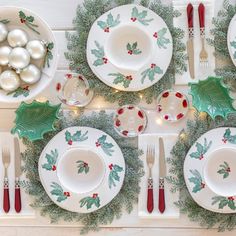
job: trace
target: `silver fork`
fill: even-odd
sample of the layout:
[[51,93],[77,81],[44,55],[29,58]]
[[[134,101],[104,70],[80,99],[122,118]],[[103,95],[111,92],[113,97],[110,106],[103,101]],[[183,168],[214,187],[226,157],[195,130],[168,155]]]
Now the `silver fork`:
[[152,170],[155,160],[155,149],[152,145],[152,147],[149,146],[147,147],[146,160],[149,171],[148,184],[147,202],[147,209],[150,214],[152,212],[154,207],[153,200],[153,185]]
[[201,43],[202,47],[199,55],[200,61],[200,66],[203,67],[207,67],[209,66],[208,61],[208,54],[205,48],[205,7],[203,3],[200,3],[198,7],[199,21],[200,27],[200,31]]
[[4,184],[3,201],[3,208],[6,213],[8,213],[10,209],[9,191],[8,171],[8,169],[10,162],[10,152],[9,148],[4,147],[2,150],[2,160],[5,171],[4,172]]

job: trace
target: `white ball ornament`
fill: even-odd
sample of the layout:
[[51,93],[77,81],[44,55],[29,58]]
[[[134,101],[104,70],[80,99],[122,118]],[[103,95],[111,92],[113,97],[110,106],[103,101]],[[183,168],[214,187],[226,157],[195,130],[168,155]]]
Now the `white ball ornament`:
[[20,29],[15,29],[11,31],[10,31],[7,37],[8,42],[11,47],[22,47],[26,45],[28,41],[28,37],[26,33],[24,33],[26,32]]
[[9,62],[9,54],[11,53],[12,49],[11,47],[7,46],[3,46],[1,47],[0,48],[0,65],[4,66],[8,64]]
[[20,76],[21,80],[25,82],[25,83],[32,84],[36,83],[41,77],[41,72],[38,68],[38,67],[32,64],[31,64],[25,68],[20,72]]
[[5,24],[4,24],[0,22],[0,42],[2,42],[6,40],[8,34],[8,30]]
[[7,70],[2,73],[1,72],[0,79],[0,85],[3,90],[10,92],[15,91],[20,85],[20,79],[18,75],[12,70]]
[[16,69],[22,69],[29,65],[30,61],[30,56],[27,50],[23,48],[19,47],[15,47],[17,48],[12,49],[11,53],[9,55],[9,65]]
[[38,60],[36,59],[41,59],[45,56],[46,52],[46,48],[42,41],[38,40],[32,40],[27,43],[26,48],[27,49],[29,53],[32,58]]

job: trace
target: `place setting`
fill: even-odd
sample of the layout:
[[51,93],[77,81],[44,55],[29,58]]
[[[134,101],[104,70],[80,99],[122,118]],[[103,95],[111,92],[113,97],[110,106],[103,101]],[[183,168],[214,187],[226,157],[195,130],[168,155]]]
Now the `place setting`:
[[[77,11],[74,22],[76,32],[66,33],[67,49],[65,56],[69,64],[69,69],[60,71],[60,76],[54,76],[58,66],[58,44],[50,27],[35,13],[19,7],[0,7],[0,101],[5,104],[17,104],[14,114],[15,118],[9,133],[0,132],[2,162],[0,166],[2,182],[2,209],[0,214],[7,218],[15,215],[31,217],[39,213],[54,223],[67,222],[75,222],[82,226],[81,233],[99,230],[101,226],[108,225],[137,208],[136,214],[140,222],[154,222],[174,219],[181,222],[181,213],[186,213],[189,219],[198,223],[204,222],[209,229],[219,223],[219,230],[230,230],[235,226],[231,219],[236,218],[236,189],[234,185],[236,174],[235,166],[236,138],[235,118],[236,110],[236,88],[231,66],[235,69],[235,60],[236,36],[233,30],[236,12],[230,12],[232,6],[225,3],[217,19],[211,20],[213,2],[209,1],[173,2],[173,8],[158,1],[152,3],[128,4],[99,2],[99,8],[94,0],[90,2],[90,8],[98,9],[96,17],[89,14],[88,7],[84,6]],[[220,67],[213,64],[212,46],[215,46],[216,58],[221,60],[223,56],[232,64]],[[40,98],[45,89],[49,91],[52,99],[46,98],[43,102]],[[102,109],[101,97],[110,107]],[[231,17],[224,29],[219,26],[219,22],[223,25],[229,17],[229,13]],[[217,35],[221,35],[224,44],[220,47]],[[173,19],[179,16],[179,20]]]

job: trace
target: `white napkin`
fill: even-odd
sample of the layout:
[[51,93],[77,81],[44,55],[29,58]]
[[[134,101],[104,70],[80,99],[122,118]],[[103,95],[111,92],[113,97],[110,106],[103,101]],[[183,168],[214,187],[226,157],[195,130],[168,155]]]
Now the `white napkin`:
[[[172,148],[176,142],[178,134],[143,134],[139,136],[139,149],[143,150],[144,154],[140,157],[143,161],[144,165],[145,174],[141,181],[141,190],[139,195],[138,212],[139,217],[144,218],[150,219],[161,218],[168,218],[172,219],[175,218],[179,218],[180,213],[178,208],[174,204],[174,202],[178,201],[179,197],[179,192],[174,193],[170,192],[171,187],[172,186],[165,181],[165,203],[166,207],[163,214],[160,213],[158,209],[159,185],[159,161],[158,157],[159,153],[158,140],[159,137],[163,137],[165,152],[165,157],[168,158],[170,157],[170,152]],[[154,209],[152,213],[148,213],[147,208],[147,189],[148,169],[146,163],[146,153],[147,145],[152,145],[152,143],[155,147],[156,152],[154,165],[152,170],[153,178],[153,189]],[[169,168],[168,164],[166,161],[167,169],[167,176]]]
[[[5,219],[14,218],[22,218],[22,216],[25,218],[35,218],[35,210],[34,210],[28,205],[32,202],[30,202],[30,195],[26,194],[23,188],[21,188],[21,197],[22,209],[20,213],[16,213],[15,210],[14,204],[15,184],[15,176],[14,157],[15,159],[14,152],[14,142],[13,137],[15,137],[8,132],[0,132],[0,184],[0,218],[7,218]],[[4,173],[4,169],[2,161],[2,149],[4,146],[9,147],[10,151],[10,164],[8,168],[9,190],[10,205],[10,209],[9,213],[6,214],[3,209],[3,187]],[[23,174],[22,173],[21,180],[25,180],[25,178]],[[23,150],[20,151],[23,152]],[[22,144],[21,147],[22,149]]]
[[[195,80],[191,79],[189,72],[189,68],[187,65],[188,71],[182,75],[176,74],[176,84],[182,85],[187,84],[190,82],[196,82],[199,80],[205,80],[208,76],[215,75],[214,71],[215,67],[215,58],[213,54],[214,52],[214,47],[209,46],[207,42],[205,42],[205,48],[208,54],[208,60],[209,64],[207,68],[201,68],[199,64],[200,62],[199,54],[201,49],[200,31],[198,11],[198,4],[203,3],[205,7],[205,38],[212,38],[210,31],[213,27],[212,23],[212,19],[214,16],[214,0],[173,0],[173,4],[174,10],[178,10],[182,15],[176,18],[175,17],[173,22],[174,26],[183,29],[185,33],[183,40],[185,46],[188,39],[188,29],[187,12],[186,10],[188,3],[192,3],[194,10],[194,53],[195,75]],[[188,66],[188,60],[187,63]]]

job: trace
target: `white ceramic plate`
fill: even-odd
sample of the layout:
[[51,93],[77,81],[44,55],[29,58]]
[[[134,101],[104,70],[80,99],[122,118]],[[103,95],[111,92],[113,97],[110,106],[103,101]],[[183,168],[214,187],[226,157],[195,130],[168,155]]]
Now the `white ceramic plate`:
[[228,28],[227,37],[227,43],[230,56],[232,61],[235,66],[236,66],[236,34],[235,30],[236,24],[236,15],[234,15],[234,16],[231,20]]
[[130,4],[117,7],[105,13],[94,22],[89,33],[87,44],[87,59],[90,67],[96,76],[106,84],[119,90],[132,91],[138,91],[149,87],[162,78],[166,71],[171,60],[173,47],[171,34],[166,24],[163,19],[152,11],[142,6]]
[[211,211],[223,213],[236,213],[236,157],[236,128],[225,127],[211,130],[200,137],[190,149],[185,159],[184,166],[184,175],[186,184],[191,195],[196,202],[201,206]]
[[142,133],[145,129],[146,128],[147,120],[146,115],[144,111],[138,107],[133,105],[127,105],[120,107],[116,112],[114,116],[114,127],[118,134],[124,137],[135,137]]
[[63,208],[69,211],[83,213],[87,213],[92,212],[108,204],[119,192],[122,186],[125,174],[125,163],[121,150],[115,141],[107,134],[99,130],[87,127],[70,127],[60,132],[47,144],[42,153],[39,160],[39,173],[41,181],[47,193],[54,203]]
[[[27,9],[19,7],[7,6],[0,6],[0,20],[10,20],[6,25],[9,30],[16,29],[22,29],[27,33],[29,40],[35,39],[39,39],[53,44],[53,48],[50,51],[52,57],[48,61],[49,65],[46,65],[42,72],[41,79],[35,84],[30,86],[22,84],[21,88],[7,96],[7,92],[0,90],[0,102],[13,103],[18,103],[24,101],[29,100],[33,98],[43,91],[51,82],[55,73],[57,65],[58,59],[58,51],[56,41],[51,29],[48,24],[37,15],[33,12]],[[34,61],[33,64],[38,65],[39,62]],[[5,42],[0,45],[8,44]],[[29,18],[31,22],[27,21]]]
[[167,90],[160,94],[157,100],[158,105],[157,106],[157,110],[160,115],[162,119],[168,122],[175,122],[180,120],[184,118],[186,115],[188,111],[189,107],[189,103],[187,97],[182,93],[178,91],[171,90]]

